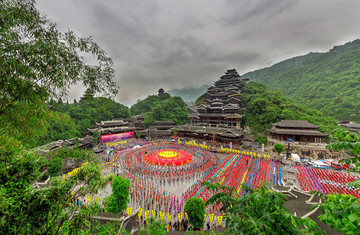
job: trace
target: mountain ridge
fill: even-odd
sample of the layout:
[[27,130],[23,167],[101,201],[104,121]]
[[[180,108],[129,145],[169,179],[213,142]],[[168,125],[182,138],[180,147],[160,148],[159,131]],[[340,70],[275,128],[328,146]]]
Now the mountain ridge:
[[360,40],[358,39],[339,46],[335,46],[327,52],[321,53],[310,53],[306,55],[294,57],[280,62],[270,67],[249,72],[244,74],[243,77],[249,77],[251,80],[265,84],[269,90],[280,90],[288,97],[303,105],[317,109],[325,114],[333,117],[339,120],[360,121]]

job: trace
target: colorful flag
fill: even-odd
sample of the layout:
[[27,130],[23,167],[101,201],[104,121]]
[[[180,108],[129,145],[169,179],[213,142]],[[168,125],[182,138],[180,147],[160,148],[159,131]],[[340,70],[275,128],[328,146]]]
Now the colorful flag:
[[142,214],[143,208],[140,208],[139,212],[138,213],[138,220],[140,220]]
[[220,226],[221,226],[222,222],[223,216],[217,216],[217,219]]
[[170,224],[172,216],[170,215],[172,214],[168,213],[168,221]]
[[209,214],[209,218],[211,224],[212,222],[213,224],[214,214]]
[[127,214],[130,215],[132,211],[132,208],[134,207],[130,207],[128,208],[127,209]]
[[165,213],[161,211],[159,211],[160,217],[161,222],[162,221],[164,217]]
[[179,222],[183,221],[182,220],[183,214],[182,212],[177,214],[178,216]]

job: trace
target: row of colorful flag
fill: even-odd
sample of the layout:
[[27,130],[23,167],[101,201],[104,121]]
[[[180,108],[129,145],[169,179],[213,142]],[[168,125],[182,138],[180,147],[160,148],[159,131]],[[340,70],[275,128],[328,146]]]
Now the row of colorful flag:
[[[221,225],[223,221],[223,216],[215,216],[214,213],[210,214],[204,214],[204,219],[205,221],[208,216],[211,224],[214,220],[214,216],[217,220],[220,226],[222,226]],[[164,218],[167,213],[168,223],[170,223],[172,216],[169,212],[165,212],[159,211],[159,217],[162,222]],[[147,221],[149,217],[150,212],[153,219],[154,218],[156,217],[156,212],[153,210],[148,210],[144,212],[144,213],[145,220]],[[181,222],[183,218],[183,214],[185,214],[186,219],[188,220],[188,214],[185,212],[181,212],[177,214],[178,220]],[[126,210],[127,215],[130,215],[132,212],[133,207],[130,207],[123,211],[125,212]],[[139,208],[138,217],[138,219],[139,221],[143,213],[143,208]]]

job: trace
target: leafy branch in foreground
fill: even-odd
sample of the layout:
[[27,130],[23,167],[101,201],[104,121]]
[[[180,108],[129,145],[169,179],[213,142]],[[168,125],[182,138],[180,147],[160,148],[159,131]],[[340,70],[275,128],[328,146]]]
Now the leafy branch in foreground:
[[[359,171],[360,167],[360,133],[354,133],[347,130],[342,129],[338,129],[333,135],[336,141],[326,146],[326,148],[335,151],[339,151],[344,150],[351,156],[348,158],[343,159],[339,162],[345,162],[350,168],[353,163],[355,167],[351,168],[355,173]],[[360,180],[356,180],[354,181],[349,183],[348,186],[350,187],[354,186],[355,188],[359,188],[360,186]]]
[[[112,177],[102,177],[102,169],[98,162],[94,157],[82,156],[77,156],[81,159],[88,158],[90,163],[79,169],[78,173],[64,180],[62,177],[55,177],[51,179],[49,187],[41,188],[35,188],[33,185],[39,178],[42,174],[40,171],[46,163],[45,159],[30,151],[24,151],[20,143],[14,139],[4,136],[0,136],[0,177],[0,234],[43,234],[48,233],[53,234],[61,228],[64,222],[71,218],[76,220],[78,213],[67,209],[71,203],[72,198],[78,198],[78,197],[96,193],[101,189],[105,187]],[[79,230],[85,223],[78,223]],[[81,154],[87,154],[87,152],[80,151]]]
[[[1,41],[0,46],[0,127],[0,132],[18,136],[22,135],[33,138],[43,135],[43,131],[36,131],[37,129],[44,130],[44,122],[46,122],[46,105],[43,103],[53,97],[64,96],[69,90],[72,85],[79,83],[95,92],[101,93],[107,96],[112,96],[116,95],[118,88],[114,80],[114,72],[112,59],[90,38],[79,37],[74,32],[70,31],[63,33],[57,29],[57,25],[36,9],[34,0],[2,0],[0,10],[1,29],[0,34]],[[94,56],[94,65],[87,64],[85,59],[80,55],[84,54]]]
[[[322,213],[319,217],[320,220],[329,225],[333,228],[339,232],[343,232],[346,234],[360,234],[360,200],[350,195],[338,194],[330,194],[322,197],[325,202],[313,206],[312,209],[316,208],[319,205],[322,211]],[[316,193],[319,194],[319,192]]]
[[213,203],[222,203],[221,211],[225,212],[226,224],[227,230],[232,234],[301,234],[306,233],[319,234],[324,232],[316,225],[314,221],[309,218],[302,219],[291,214],[284,205],[287,199],[287,197],[281,193],[272,191],[264,184],[260,186],[257,190],[254,190],[249,186],[245,184],[241,186],[245,191],[247,193],[240,197],[233,197],[232,193],[236,190],[230,187],[212,183],[206,182],[202,185],[219,192],[216,194],[206,202],[207,205]]

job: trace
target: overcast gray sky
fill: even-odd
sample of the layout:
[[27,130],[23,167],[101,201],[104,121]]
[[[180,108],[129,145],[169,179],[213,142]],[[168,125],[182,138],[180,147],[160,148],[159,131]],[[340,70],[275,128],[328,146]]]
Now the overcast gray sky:
[[[116,72],[116,79],[120,87],[116,100],[127,105],[131,104],[151,94],[156,94],[160,87],[168,90],[200,86],[206,84],[211,84],[221,76],[227,68],[235,68],[241,74],[273,64],[285,59],[311,52],[320,52],[327,51],[335,45],[342,44],[360,37],[360,0],[354,0],[209,0],[60,0],[37,0],[37,8],[58,24],[60,30],[66,31],[68,27],[80,36],[92,36],[95,40],[113,59]],[[76,86],[69,94],[69,100],[80,97],[85,89]]]

